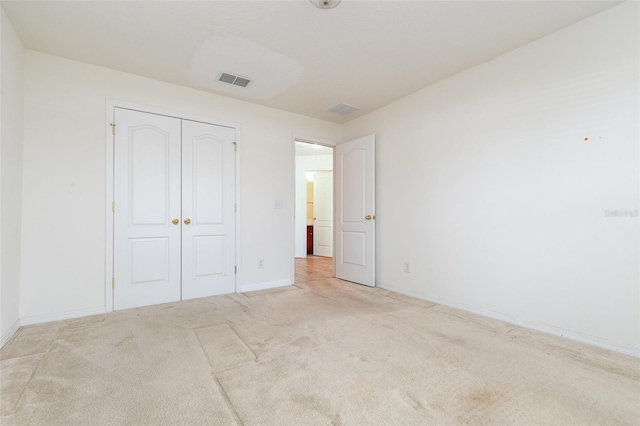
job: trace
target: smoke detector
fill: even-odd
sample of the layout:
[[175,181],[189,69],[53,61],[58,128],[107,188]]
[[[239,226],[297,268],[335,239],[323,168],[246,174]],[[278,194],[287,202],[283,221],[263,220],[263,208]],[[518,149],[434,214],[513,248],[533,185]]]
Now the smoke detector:
[[328,109],[328,111],[341,115],[346,115],[358,110],[360,109],[357,107],[343,103],[340,103]]
[[218,79],[218,81],[238,86],[243,87],[247,87],[251,82],[250,78],[240,76],[229,73],[222,72]]

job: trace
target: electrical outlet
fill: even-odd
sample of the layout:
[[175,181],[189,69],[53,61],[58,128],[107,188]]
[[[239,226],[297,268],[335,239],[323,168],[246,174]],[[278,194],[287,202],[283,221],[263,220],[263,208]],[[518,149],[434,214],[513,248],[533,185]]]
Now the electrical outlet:
[[258,262],[258,267],[259,269],[263,269],[264,267],[264,261],[263,259],[259,259]]
[[410,273],[411,271],[411,267],[410,262],[405,261],[404,264],[404,272],[406,273]]

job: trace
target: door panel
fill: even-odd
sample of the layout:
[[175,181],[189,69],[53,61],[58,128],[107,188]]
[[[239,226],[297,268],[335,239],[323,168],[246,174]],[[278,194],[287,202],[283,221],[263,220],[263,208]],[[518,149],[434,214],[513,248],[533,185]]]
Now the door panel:
[[314,245],[313,254],[318,256],[333,257],[333,231],[332,227],[333,217],[333,171],[319,171],[314,173],[314,233],[314,237],[313,241]]
[[335,150],[335,163],[336,219],[335,230],[337,243],[335,249],[335,273],[337,278],[371,286],[375,286],[375,138],[373,134],[359,139],[338,145]]
[[366,268],[366,258],[365,260],[366,250],[362,250],[366,243],[366,233],[364,232],[342,231],[342,250],[341,263],[345,265],[349,265],[357,267]]
[[128,161],[130,204],[130,225],[137,226],[149,226],[158,225],[166,228],[169,221],[170,165],[170,151],[171,135],[161,128],[150,125],[136,125],[129,129],[128,141],[129,152]]
[[[224,222],[224,209],[225,205],[224,194],[224,173],[225,169],[224,144],[229,143],[212,136],[204,134],[193,138],[192,142],[193,158],[193,206],[194,210],[193,217],[194,224],[209,225],[218,225]],[[189,174],[189,164],[185,164],[186,174]],[[211,126],[215,130],[215,126]]]
[[341,162],[343,175],[341,182],[343,190],[343,196],[347,198],[347,202],[342,203],[342,223],[363,224],[366,215],[365,196],[365,170],[366,150],[361,148],[354,148],[347,151],[338,158]]
[[182,177],[183,219],[182,228],[183,251],[182,298],[187,299],[235,292],[235,129],[191,121],[183,120],[182,129],[183,134],[182,153],[183,160]]
[[195,269],[194,276],[196,279],[216,276],[223,276],[225,272],[224,268],[225,250],[226,242],[224,236],[195,236],[193,239],[194,261]]
[[114,198],[116,209],[114,216],[114,310],[180,300],[180,226],[172,223],[172,218],[180,218],[180,139],[180,120],[172,118],[116,108],[115,117],[117,123],[114,148]]
[[[170,242],[169,238],[161,237],[155,238],[129,238],[129,247],[131,271],[131,284],[133,285],[169,281],[170,249]],[[151,269],[149,265],[155,265]]]

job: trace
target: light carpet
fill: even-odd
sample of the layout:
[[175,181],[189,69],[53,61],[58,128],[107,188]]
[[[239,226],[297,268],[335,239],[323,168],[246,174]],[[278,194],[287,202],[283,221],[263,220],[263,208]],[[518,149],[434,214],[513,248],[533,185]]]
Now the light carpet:
[[640,360],[458,310],[381,290],[329,278],[280,289],[198,299],[22,328],[0,352],[0,418],[2,425],[105,425],[109,424],[190,425],[210,424],[283,425],[347,424],[356,425],[533,425],[640,424]]

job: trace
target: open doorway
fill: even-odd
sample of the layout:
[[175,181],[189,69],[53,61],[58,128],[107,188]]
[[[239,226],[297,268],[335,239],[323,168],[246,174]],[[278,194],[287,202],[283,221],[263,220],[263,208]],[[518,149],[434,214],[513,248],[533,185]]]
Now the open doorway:
[[295,140],[295,279],[296,283],[333,277],[333,151],[332,147],[300,140]]

